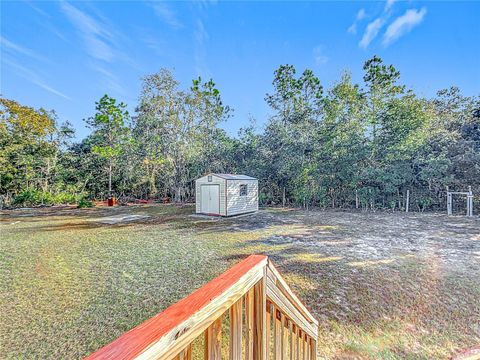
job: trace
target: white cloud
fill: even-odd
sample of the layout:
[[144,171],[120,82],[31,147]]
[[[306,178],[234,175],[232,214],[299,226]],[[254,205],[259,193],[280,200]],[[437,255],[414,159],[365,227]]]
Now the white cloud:
[[93,57],[100,60],[111,62],[114,60],[114,55],[115,51],[111,44],[113,37],[112,33],[101,23],[72,5],[62,1],[61,6],[63,11],[72,24],[76,27],[79,33],[82,34],[87,51]]
[[360,42],[359,41],[359,46],[362,48],[367,48],[368,46],[371,42],[378,34],[378,33],[384,24],[384,20],[382,18],[378,18],[368,24],[366,29]]
[[25,55],[39,61],[49,62],[46,58],[38,54],[32,50],[11,41],[1,36],[0,37],[0,44],[4,50],[13,53],[22,54],[20,55]]
[[315,62],[317,65],[321,65],[327,63],[329,59],[324,53],[324,46],[322,45],[318,45],[320,46],[316,46],[313,50],[313,54]]
[[383,44],[386,46],[393,42],[402,36],[410,31],[416,26],[422,22],[427,12],[426,8],[424,6],[421,10],[413,9],[408,9],[405,13],[394,20],[388,27],[383,37]]
[[117,76],[108,70],[101,66],[97,64],[92,64],[91,67],[96,71],[101,74],[106,87],[111,91],[123,96],[126,96],[127,92],[123,86],[121,84]]
[[363,8],[359,10],[356,15],[355,20],[352,24],[347,30],[348,33],[355,34],[357,33],[357,23],[365,18],[366,14],[364,9]]
[[38,74],[38,73],[28,69],[13,61],[9,61],[8,59],[2,58],[2,60],[5,64],[10,66],[14,71],[18,75],[47,91],[51,93],[66,99],[70,100],[72,99],[68,96],[52,87],[43,80]]
[[395,0],[387,0],[385,6],[384,11],[386,12],[390,10],[395,2],[397,1]]
[[206,46],[206,42],[210,36],[206,30],[202,20],[198,19],[195,27],[194,34],[194,52],[195,70],[198,75],[209,76],[210,72],[206,62],[207,51]]
[[152,6],[156,15],[163,21],[167,24],[174,29],[178,29],[184,26],[183,25],[178,19],[174,11],[170,9],[167,4],[161,2],[157,2],[152,5]]
[[356,16],[356,20],[360,21],[361,20],[364,18],[365,18],[366,14],[364,9],[363,8],[358,11]]

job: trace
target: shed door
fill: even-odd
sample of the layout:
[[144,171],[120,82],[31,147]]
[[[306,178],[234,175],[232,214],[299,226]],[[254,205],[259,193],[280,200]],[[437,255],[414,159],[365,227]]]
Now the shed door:
[[219,214],[219,185],[201,185],[201,212],[209,214]]

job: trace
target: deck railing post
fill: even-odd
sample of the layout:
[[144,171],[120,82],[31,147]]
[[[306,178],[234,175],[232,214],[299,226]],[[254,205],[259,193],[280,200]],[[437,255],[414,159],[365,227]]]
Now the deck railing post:
[[203,334],[205,335],[204,350],[204,360],[220,360],[222,356],[222,318],[228,311],[230,322],[229,360],[269,360],[273,352],[273,360],[316,360],[318,329],[318,322],[295,295],[280,274],[265,256],[252,255],[188,296],[120,337],[89,356],[88,360],[101,360],[121,358],[126,360],[145,359],[192,360],[192,343]]

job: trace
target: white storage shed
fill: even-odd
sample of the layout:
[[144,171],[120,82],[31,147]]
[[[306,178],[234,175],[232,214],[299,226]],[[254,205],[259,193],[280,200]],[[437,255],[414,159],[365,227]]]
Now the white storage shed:
[[258,211],[258,180],[252,177],[244,175],[228,174],[209,174],[196,180],[196,213],[225,216],[229,216]]

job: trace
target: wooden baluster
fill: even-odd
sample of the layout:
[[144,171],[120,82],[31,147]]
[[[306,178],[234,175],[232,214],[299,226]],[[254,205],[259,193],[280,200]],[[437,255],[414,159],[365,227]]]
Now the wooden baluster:
[[243,306],[242,299],[240,299],[231,307],[229,311],[230,321],[230,360],[242,360],[242,312]]
[[288,338],[288,321],[286,317],[287,316],[282,316],[282,360],[287,360],[288,358],[288,345],[289,347]]
[[253,360],[254,338],[254,289],[252,288],[245,294],[245,307],[246,329],[246,360]]
[[301,340],[303,347],[303,360],[308,360],[308,345],[306,341],[307,335],[304,333]]
[[266,278],[266,273],[263,278],[254,286],[254,341],[253,356],[254,360],[266,360],[266,345],[267,347],[266,338],[266,286],[265,282]]
[[192,360],[192,344],[191,344],[186,348],[185,353],[185,355],[184,360]]
[[290,342],[290,360],[295,360],[296,350],[296,346],[295,348],[296,342],[295,343],[296,333],[296,327],[293,323],[292,321],[289,322]]
[[181,352],[175,359],[180,360],[191,360],[192,358],[192,344],[191,344]]
[[301,331],[297,326],[297,330],[296,334],[295,339],[296,346],[295,344],[296,351],[296,355],[295,359],[297,360],[301,360],[301,356],[300,358],[301,353],[300,342]]
[[216,320],[209,326],[205,332],[205,360],[221,360],[221,328],[222,316]]
[[270,360],[271,330],[272,308],[272,307],[271,303],[267,301],[266,304],[266,356],[266,360]]
[[316,360],[317,358],[317,342],[316,340],[312,338],[311,341],[311,346],[310,344],[311,350],[311,354],[310,359],[312,360]]
[[274,356],[274,360],[282,360],[282,341],[281,326],[282,328],[281,319],[282,315],[274,306]]

